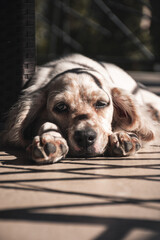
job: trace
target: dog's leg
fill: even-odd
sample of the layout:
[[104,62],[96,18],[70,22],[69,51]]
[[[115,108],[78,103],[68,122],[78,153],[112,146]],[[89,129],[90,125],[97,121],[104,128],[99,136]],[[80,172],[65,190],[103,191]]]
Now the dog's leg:
[[132,133],[122,132],[115,132],[109,136],[109,142],[106,153],[107,154],[110,156],[125,156],[134,155],[141,147],[140,141],[139,140],[136,134]]
[[32,160],[39,164],[43,164],[54,163],[60,160],[65,157],[68,152],[68,146],[66,141],[62,136],[58,128],[55,124],[49,122],[45,122],[40,128],[37,136],[34,137],[32,144],[28,146],[27,150],[31,155]]

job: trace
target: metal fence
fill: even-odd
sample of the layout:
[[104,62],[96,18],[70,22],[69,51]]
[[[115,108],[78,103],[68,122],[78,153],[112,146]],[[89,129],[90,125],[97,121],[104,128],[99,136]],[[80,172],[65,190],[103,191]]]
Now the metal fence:
[[[127,69],[138,70],[159,70],[160,54],[160,46],[159,42],[160,36],[159,26],[160,22],[160,0],[151,1],[147,0],[82,0],[78,1],[74,0],[36,0],[36,10],[34,0],[1,0],[0,17],[0,79],[0,118],[3,119],[4,115],[16,100],[21,89],[24,83],[30,79],[34,73],[35,67],[35,37],[36,35],[37,63],[40,64],[65,54],[73,52],[78,52],[97,59],[113,62]],[[36,32],[35,29],[35,11],[36,13]]]
[[18,95],[24,83],[30,79],[34,73],[35,67],[35,5],[34,0],[1,0],[0,7],[0,65],[0,120],[5,119],[5,115],[8,110],[18,98]]
[[78,1],[72,0],[46,0],[48,1],[37,0],[36,9],[37,33],[38,62],[43,63],[60,55],[72,52],[79,52],[89,56],[98,58],[99,59],[114,62],[128,69],[138,69],[153,70],[155,62],[159,62],[160,49],[158,41],[160,36],[159,32],[160,16],[160,4],[158,0],[150,1],[146,0],[128,0],[130,1],[122,0],[85,0]]

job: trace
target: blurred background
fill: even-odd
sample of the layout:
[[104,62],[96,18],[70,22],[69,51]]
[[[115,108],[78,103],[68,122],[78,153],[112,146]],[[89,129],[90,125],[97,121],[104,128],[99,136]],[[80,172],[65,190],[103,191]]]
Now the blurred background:
[[74,0],[36,0],[36,37],[37,63],[42,64],[62,55],[74,52],[78,52],[96,59],[115,63],[127,70],[160,71],[160,0],[82,0],[78,1]]
[[137,80],[145,84],[149,84],[153,86],[151,90],[160,95],[160,0],[13,0],[1,0],[0,17],[0,30],[1,34],[0,41],[0,113],[0,129],[2,123],[5,119],[7,112],[10,108],[17,100],[21,90],[32,77],[35,71],[35,65],[40,65],[63,55],[75,52],[84,54],[97,60],[115,63],[126,70],[132,72],[132,76]]

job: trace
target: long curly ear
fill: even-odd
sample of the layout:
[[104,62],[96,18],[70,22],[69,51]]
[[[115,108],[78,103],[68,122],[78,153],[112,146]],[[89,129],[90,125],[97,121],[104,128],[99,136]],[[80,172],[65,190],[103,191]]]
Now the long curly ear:
[[136,102],[135,98],[124,90],[117,88],[113,88],[112,91],[112,96],[114,108],[113,121],[113,128],[118,129],[123,129],[127,131],[133,131],[144,141],[148,141],[153,140],[154,136],[154,135],[151,129],[151,124],[152,126],[150,119],[145,115],[147,115],[145,111],[143,112],[139,105]]
[[36,117],[39,112],[43,107],[45,103],[45,93],[39,90],[31,93],[26,93],[21,96],[18,101],[11,109],[8,114],[8,117],[5,125],[5,129],[2,133],[2,143],[5,144],[12,144],[12,145],[25,147],[27,145],[27,141],[24,138],[23,133],[25,129]]

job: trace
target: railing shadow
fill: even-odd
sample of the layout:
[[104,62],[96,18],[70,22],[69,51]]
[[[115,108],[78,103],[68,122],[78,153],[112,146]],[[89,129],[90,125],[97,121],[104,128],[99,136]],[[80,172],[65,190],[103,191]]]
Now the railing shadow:
[[[47,179],[47,178],[32,179],[8,180],[0,181],[1,184],[26,182],[45,181],[69,181],[80,180],[85,181],[83,180],[108,179],[131,179],[152,181],[159,182],[160,180],[160,174],[155,173],[151,174],[144,175],[132,174],[132,172],[128,175],[109,174],[109,171],[105,171],[106,175],[103,170],[131,169],[135,169],[160,170],[160,158],[154,156],[146,158],[141,157],[142,153],[136,156],[136,158],[132,157],[123,158],[125,157],[118,158],[108,157],[110,158],[104,157],[100,157],[85,159],[87,158],[71,158],[65,159],[58,163],[50,165],[46,168],[42,165],[38,166],[30,160],[28,158],[24,151],[16,151],[11,149],[7,151],[9,156],[15,155],[15,157],[5,161],[6,153],[4,155],[4,160],[1,160],[1,169],[5,169],[0,175],[4,175],[36,173],[64,173],[69,175],[63,178],[51,178]],[[150,163],[145,163],[147,162],[143,160],[150,160]],[[153,164],[151,163],[152,159],[155,162]],[[137,162],[133,164],[132,161]],[[103,173],[100,173],[102,169]],[[73,177],[69,177],[70,174]],[[66,168],[63,167],[66,166]]]
[[[152,158],[144,158],[151,161],[144,161],[144,165],[141,160],[144,160],[142,152],[136,159],[132,158],[103,158],[105,157],[88,159],[66,159],[55,165],[45,166],[37,166],[33,163],[28,161],[25,157],[23,152],[19,152],[18,154],[14,153],[15,158],[11,158],[11,160],[2,160],[1,163],[1,168],[5,170],[0,173],[4,178],[0,180],[0,188],[4,189],[28,192],[39,192],[53,194],[57,194],[65,199],[65,196],[73,196],[73,202],[71,203],[50,205],[24,208],[15,208],[0,210],[0,220],[11,220],[24,221],[73,224],[86,225],[101,225],[106,226],[106,230],[94,240],[102,240],[106,239],[113,240],[121,240],[131,231],[135,229],[141,229],[154,231],[158,240],[160,237],[160,222],[152,219],[137,219],[118,217],[113,218],[98,216],[73,214],[57,213],[53,213],[54,208],[63,210],[67,209],[71,209],[103,207],[130,205],[152,210],[160,211],[160,199],[154,198],[131,198],[107,195],[106,193],[102,194],[96,193],[93,188],[93,193],[88,192],[81,190],[68,190],[71,188],[65,188],[65,190],[52,188],[55,185],[47,185],[50,187],[44,187],[38,183],[49,182],[47,183],[81,181],[86,183],[89,181],[97,181],[102,180],[106,181],[111,179],[116,180],[126,179],[131,180],[159,182],[160,180],[160,174],[156,174],[160,167],[159,162],[160,158],[154,157],[152,153]],[[152,170],[152,174],[135,174],[135,169],[141,169]],[[113,170],[122,170],[125,169],[131,169],[128,175],[118,174],[114,174]],[[74,197],[80,197],[80,203],[74,203]],[[43,212],[46,210],[52,210],[50,214]],[[15,174],[19,176],[18,179],[13,177]],[[32,177],[32,173],[36,174],[36,178]],[[85,198],[90,199],[86,204]],[[9,180],[5,177],[10,175]],[[41,173],[46,173],[46,175],[41,175]],[[54,173],[60,173],[56,175],[54,177]],[[47,174],[53,173],[47,177]],[[6,154],[4,154],[4,159],[5,159]]]
[[[72,224],[73,226],[78,224],[86,226],[89,225],[95,226],[99,225],[106,226],[106,230],[93,240],[107,240],[105,239],[114,240],[119,240],[123,239],[128,233],[135,229],[151,230],[156,235],[156,239],[159,239],[160,235],[160,221],[152,220],[145,220],[126,218],[113,218],[89,215],[69,214],[57,213],[59,214],[49,213],[41,213],[40,211],[49,207],[40,206],[35,208],[34,207],[17,209],[1,210],[0,213],[0,219],[7,220],[29,221],[34,222],[60,223],[65,224]],[[53,209],[51,206],[48,208]]]

